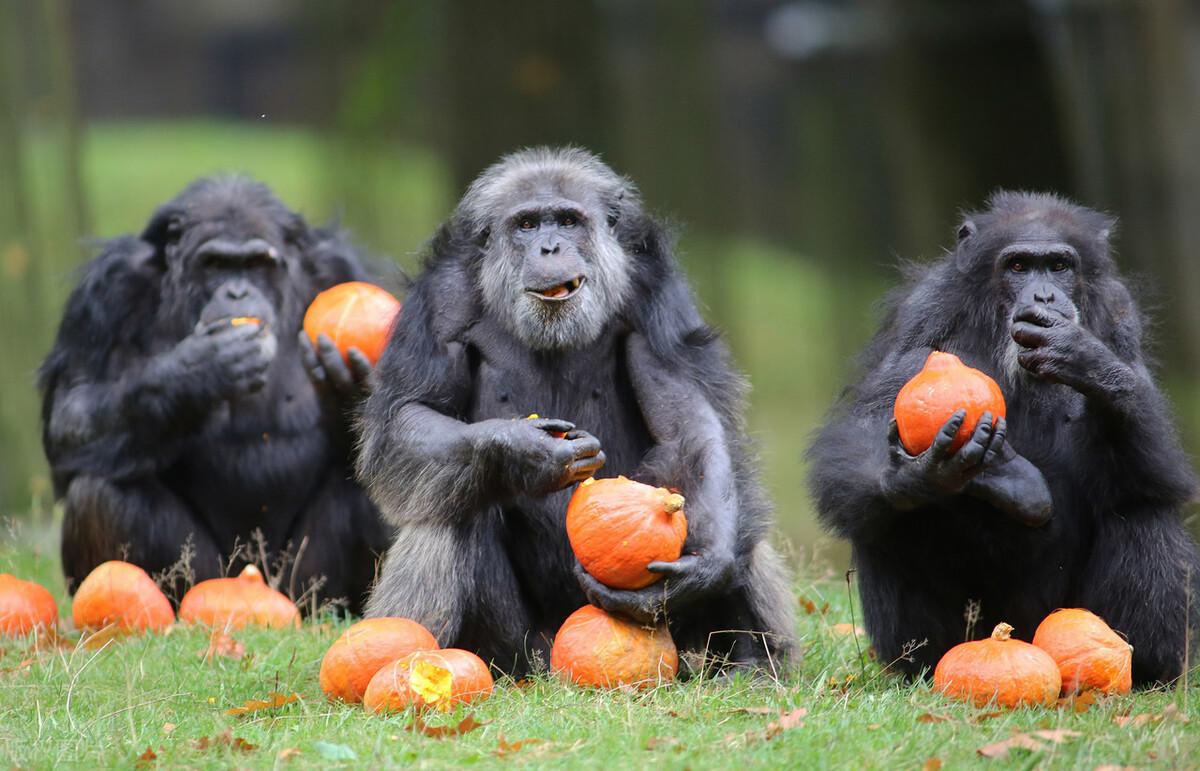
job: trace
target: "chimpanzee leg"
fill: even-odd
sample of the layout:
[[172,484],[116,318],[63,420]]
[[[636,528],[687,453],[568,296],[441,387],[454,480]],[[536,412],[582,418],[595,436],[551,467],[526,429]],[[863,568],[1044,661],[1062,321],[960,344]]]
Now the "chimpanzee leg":
[[1123,516],[1111,514],[1101,521],[1089,560],[1081,578],[1080,605],[1101,616],[1113,629],[1126,636],[1133,648],[1133,682],[1138,685],[1172,681],[1182,674],[1189,625],[1195,631],[1200,614],[1200,565],[1195,546],[1176,517],[1166,512],[1142,511]]
[[[98,565],[106,560],[123,559],[138,565],[152,575],[165,571],[179,561],[184,545],[190,538],[194,553],[190,564],[197,580],[218,576],[222,567],[219,552],[208,530],[178,497],[154,477],[118,482],[90,476],[79,476],[72,481],[65,496],[65,516],[62,533],[62,561],[68,589],[73,593],[78,584]],[[181,580],[173,586],[163,587],[168,594],[179,594],[187,588]]]
[[[377,574],[377,569],[391,541],[391,528],[384,523],[366,494],[350,477],[350,472],[343,468],[335,468],[329,472],[325,481],[296,523],[288,537],[290,544],[269,544],[273,550],[288,547],[296,560],[283,575],[281,589],[297,599],[309,592],[303,611],[318,605],[325,599],[345,600],[349,611],[359,615]],[[317,583],[319,587],[312,596],[312,587]]]

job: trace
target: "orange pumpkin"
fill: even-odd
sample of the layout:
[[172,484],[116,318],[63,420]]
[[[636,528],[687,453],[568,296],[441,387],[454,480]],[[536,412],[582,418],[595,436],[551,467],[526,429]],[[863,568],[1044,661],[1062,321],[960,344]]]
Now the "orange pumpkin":
[[379,713],[401,711],[410,706],[421,708],[430,707],[445,711],[452,709],[455,705],[468,703],[489,697],[494,689],[494,682],[486,664],[474,653],[460,648],[417,652],[383,667],[372,678],[363,697],[365,710]]
[[1033,638],[1033,644],[1045,651],[1055,660],[1061,673],[1063,690],[1068,693],[1089,689],[1097,689],[1107,694],[1128,693],[1131,689],[1132,646],[1115,632],[1098,616],[1085,609],[1057,610],[1045,618],[1038,627]]
[[951,451],[955,451],[969,439],[983,413],[990,412],[994,420],[1006,416],[1006,407],[1003,395],[997,383],[984,372],[965,366],[958,357],[952,354],[934,351],[927,357],[923,369],[902,387],[895,400],[894,413],[902,444],[909,453],[917,455],[930,448],[937,434],[949,418],[959,409],[966,409],[966,416],[952,444]]
[[349,627],[330,647],[322,660],[319,677],[321,689],[329,697],[352,703],[361,701],[372,677],[387,664],[419,651],[436,650],[439,646],[432,634],[418,622],[403,618],[382,617],[364,619]]
[[374,365],[385,349],[392,325],[401,308],[400,302],[386,290],[367,282],[353,281],[336,285],[318,294],[307,310],[303,322],[303,328],[315,346],[319,334],[327,335],[345,358],[349,349],[353,347],[359,349]]
[[587,479],[577,487],[568,505],[566,523],[568,537],[577,558],[586,571],[603,584],[620,589],[640,589],[664,577],[646,569],[654,561],[672,562],[680,557],[687,534],[687,523],[683,508],[685,499],[681,495],[630,480],[622,476],[615,479]]
[[57,605],[51,593],[45,588],[37,583],[20,579],[6,573],[0,573],[0,635],[17,636],[25,635],[36,629],[49,629],[56,625],[58,616]]
[[951,648],[937,664],[934,674],[934,687],[945,695],[982,706],[994,703],[1009,708],[1031,705],[1055,706],[1061,687],[1061,678],[1057,664],[1046,652],[1033,645],[1010,637],[1013,627],[1001,622],[994,629],[989,639],[962,643]]
[[127,630],[161,630],[171,626],[175,618],[170,602],[157,585],[142,568],[126,562],[114,560],[103,563],[97,567],[81,582],[73,600],[72,615],[77,628],[98,628],[113,624]]
[[254,565],[247,565],[239,576],[213,579],[199,582],[186,593],[179,606],[179,620],[225,628],[241,628],[250,624],[275,628],[296,627],[300,622],[299,611],[293,602],[284,594],[268,586],[259,570]]
[[666,625],[651,630],[610,614],[594,606],[586,605],[570,615],[558,631],[551,650],[551,669],[562,678],[583,686],[610,688],[626,684],[643,688],[673,680],[678,670],[678,653]]

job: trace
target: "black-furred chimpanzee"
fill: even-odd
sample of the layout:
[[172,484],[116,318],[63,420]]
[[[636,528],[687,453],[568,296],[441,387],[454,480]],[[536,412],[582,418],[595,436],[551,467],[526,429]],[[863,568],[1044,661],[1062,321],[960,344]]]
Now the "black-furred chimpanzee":
[[[434,238],[425,272],[415,281],[378,370],[377,383],[364,408],[358,473],[385,515],[400,528],[366,613],[413,617],[428,626],[442,644],[470,648],[506,672],[522,673],[544,660],[548,643],[565,617],[588,601],[643,621],[666,618],[680,650],[707,653],[718,665],[781,665],[793,650],[792,600],[781,561],[766,541],[771,517],[746,445],[742,414],[743,380],[732,370],[725,348],[701,319],[660,226],[644,212],[634,186],[584,150],[534,149],[509,155],[481,175]],[[582,571],[571,551],[564,528],[566,504],[576,483],[601,472],[677,488],[685,495],[689,530],[683,558],[650,566],[666,579],[636,592],[607,589]],[[551,418],[520,419],[534,412]]]
[[[55,345],[41,368],[44,443],[57,493],[65,499],[62,551],[64,573],[72,590],[99,562],[123,557],[156,574],[176,563],[187,540],[195,552],[190,564],[197,580],[220,575],[236,548],[261,529],[270,562],[280,569],[284,549],[292,555],[281,588],[300,594],[322,581],[318,594],[360,608],[391,533],[353,477],[351,424],[372,365],[353,349],[347,366],[326,337],[315,350],[299,330],[307,305],[322,288],[364,277],[359,258],[336,232],[311,228],[259,183],[233,176],[199,179],[155,213],[141,236],[111,239],[88,265],[68,302]],[[260,323],[232,324],[238,317],[256,317]]]
[[[1200,608],[1200,561],[1181,520],[1181,510],[1197,490],[1194,473],[1178,442],[1167,404],[1152,380],[1142,348],[1142,316],[1108,253],[1112,219],[1050,195],[1001,192],[962,223],[954,253],[915,271],[890,300],[880,330],[864,356],[865,374],[840,400],[810,451],[811,485],[824,523],[852,541],[867,629],[881,657],[911,674],[933,666],[948,648],[965,639],[967,604],[980,603],[974,636],[984,636],[1001,620],[1014,625],[1018,636],[1029,640],[1043,616],[1060,607],[1085,607],[1098,614],[1132,643],[1134,682],[1170,681],[1182,672],[1190,606]],[[996,378],[1006,398],[1007,420],[984,415],[967,444],[953,454],[947,447],[964,419],[961,412],[947,422],[932,449],[911,457],[899,443],[892,412],[896,394],[933,349],[947,351]]]

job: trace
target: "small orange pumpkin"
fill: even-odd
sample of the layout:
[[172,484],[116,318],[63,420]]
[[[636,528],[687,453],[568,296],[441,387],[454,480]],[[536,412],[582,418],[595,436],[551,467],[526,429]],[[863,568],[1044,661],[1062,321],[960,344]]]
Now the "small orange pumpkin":
[[250,624],[274,628],[295,627],[300,623],[299,611],[293,602],[284,594],[268,586],[259,570],[254,565],[247,565],[238,576],[205,580],[198,583],[185,594],[179,606],[179,620],[188,622],[205,624],[216,627],[238,629]]
[[586,571],[603,584],[620,589],[639,589],[661,580],[663,576],[646,570],[649,563],[656,561],[672,562],[680,557],[688,533],[683,496],[661,487],[657,488],[621,477],[613,479],[587,479],[577,487],[568,505],[566,523],[568,537],[577,558]]
[[331,645],[322,660],[319,677],[321,689],[330,698],[352,703],[360,702],[373,676],[387,664],[416,652],[438,649],[437,641],[427,629],[416,621],[403,618],[381,617],[364,619],[352,625]]
[[648,630],[635,623],[610,614],[592,605],[586,605],[570,615],[558,631],[551,650],[551,669],[562,678],[583,686],[610,688],[627,685],[645,688],[673,680],[678,670],[678,653],[666,625]]
[[961,643],[948,650],[934,669],[934,687],[945,695],[980,706],[994,703],[1009,708],[1031,705],[1055,706],[1062,684],[1058,666],[1046,652],[1028,643],[1011,638],[1012,626],[1005,622],[996,625],[989,639]]
[[15,636],[23,636],[36,629],[49,629],[56,626],[58,615],[57,605],[52,594],[44,587],[37,583],[20,579],[6,573],[0,573],[0,635]]
[[1098,616],[1085,609],[1059,609],[1046,617],[1037,628],[1032,643],[1045,651],[1055,660],[1061,673],[1063,690],[1068,693],[1094,688],[1106,694],[1130,692],[1132,683],[1132,646],[1115,632]]
[[917,455],[929,449],[941,428],[958,409],[966,409],[966,416],[951,446],[951,452],[957,451],[970,437],[983,413],[990,412],[994,420],[1006,416],[1006,407],[1003,395],[998,385],[991,377],[979,370],[968,367],[955,355],[934,350],[927,358],[922,369],[901,388],[895,401],[894,412],[901,443],[910,454]]
[[365,282],[353,281],[336,285],[319,293],[307,309],[302,326],[315,346],[319,334],[327,334],[345,359],[349,348],[358,348],[374,365],[385,349],[391,328],[401,308],[401,303],[392,295],[381,287]]
[[458,704],[464,704],[486,698],[492,694],[494,682],[486,664],[475,654],[466,650],[453,648],[418,652],[384,666],[372,678],[363,697],[364,709],[378,713],[401,711],[410,706],[421,708],[432,707],[446,712]]
[[162,630],[174,624],[175,616],[169,601],[153,580],[142,568],[124,561],[112,560],[97,566],[80,584],[75,594],[72,607],[73,620],[77,628],[99,628],[112,624],[126,630]]

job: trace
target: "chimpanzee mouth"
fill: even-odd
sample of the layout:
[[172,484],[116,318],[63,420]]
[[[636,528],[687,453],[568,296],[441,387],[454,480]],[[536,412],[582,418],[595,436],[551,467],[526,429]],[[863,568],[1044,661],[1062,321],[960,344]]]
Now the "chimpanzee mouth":
[[566,282],[549,287],[539,289],[527,288],[525,291],[543,301],[550,302],[563,302],[572,298],[579,292],[586,280],[584,276],[579,276]]

